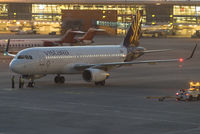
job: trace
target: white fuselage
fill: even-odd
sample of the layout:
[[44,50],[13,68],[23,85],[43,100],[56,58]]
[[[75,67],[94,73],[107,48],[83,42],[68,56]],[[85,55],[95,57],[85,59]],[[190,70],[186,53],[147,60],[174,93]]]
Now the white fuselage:
[[41,47],[31,48],[25,49],[19,52],[13,60],[11,61],[10,66],[11,70],[16,73],[24,75],[47,74],[72,74],[81,73],[81,72],[74,69],[74,65],[79,64],[97,64],[104,63],[119,62],[123,62],[127,54],[127,50],[126,48],[119,45],[106,45],[102,46],[77,46],[69,47],[71,46],[57,47]]

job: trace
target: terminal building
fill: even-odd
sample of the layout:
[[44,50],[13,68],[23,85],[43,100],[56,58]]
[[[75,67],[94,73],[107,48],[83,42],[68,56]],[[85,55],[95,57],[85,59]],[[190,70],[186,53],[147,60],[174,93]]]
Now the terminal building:
[[132,19],[132,17],[136,12],[137,9],[143,10],[143,19],[142,21],[143,25],[166,25],[175,27],[177,30],[177,34],[183,34],[190,35],[196,31],[196,30],[200,30],[199,23],[200,25],[200,0],[0,0],[0,33],[6,32],[22,30],[26,31],[35,29],[38,33],[47,34],[51,32],[59,33],[65,31],[70,28],[77,29],[85,31],[90,27],[95,27],[102,28],[106,29],[109,33],[114,34],[124,34]]

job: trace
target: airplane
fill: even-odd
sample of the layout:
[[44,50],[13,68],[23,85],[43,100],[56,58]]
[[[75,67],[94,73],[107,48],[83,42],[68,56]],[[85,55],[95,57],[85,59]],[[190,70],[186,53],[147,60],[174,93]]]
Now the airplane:
[[75,37],[76,43],[82,43],[86,45],[88,45],[94,42],[93,40],[94,36],[96,33],[97,32],[105,32],[105,30],[103,29],[89,28],[87,32],[81,37]]
[[[106,30],[100,29],[90,28],[86,33],[81,31],[73,31],[70,29],[68,30],[62,38],[58,39],[22,39],[12,39],[11,44],[10,42],[10,47],[9,51],[13,53],[17,53],[17,52],[26,48],[35,47],[39,47],[56,46],[66,46],[83,45],[88,45],[94,42],[92,39],[93,39],[96,32],[102,32]],[[0,52],[4,52],[4,48],[6,47],[7,41],[8,40],[0,40]],[[85,34],[81,37],[75,37],[76,34]]]
[[[64,36],[60,38],[56,38],[50,39],[49,38],[45,39],[12,39],[10,42],[10,47],[9,51],[13,53],[16,53],[26,48],[35,47],[46,47],[53,46],[66,45],[70,45],[65,43],[69,43],[74,42],[74,38],[76,34],[82,34],[85,32],[79,31],[72,31],[70,28],[64,35]],[[6,47],[7,41],[7,40],[3,39],[5,40],[0,40],[0,52],[4,52],[4,48]]]
[[60,75],[68,74],[82,74],[83,79],[87,82],[93,82],[96,86],[101,86],[105,85],[105,80],[109,78],[111,70],[117,68],[124,66],[136,64],[143,64],[148,63],[150,64],[162,62],[183,62],[184,60],[188,60],[192,58],[196,49],[197,44],[188,58],[157,60],[133,61],[146,53],[161,52],[166,51],[165,49],[159,50],[147,50],[143,47],[139,47],[139,42],[141,27],[141,17],[142,11],[137,11],[136,15],[133,20],[131,25],[123,41],[120,45],[110,45],[88,46],[70,46],[48,47],[42,47],[28,48],[21,51],[15,55],[8,53],[9,45],[10,41],[9,40],[5,51],[5,55],[13,56],[13,58],[9,65],[10,70],[15,73],[19,74],[25,79],[29,79],[28,87],[34,87],[35,83],[34,80],[45,76],[51,74],[56,75],[54,79],[54,83],[65,83],[65,77]]

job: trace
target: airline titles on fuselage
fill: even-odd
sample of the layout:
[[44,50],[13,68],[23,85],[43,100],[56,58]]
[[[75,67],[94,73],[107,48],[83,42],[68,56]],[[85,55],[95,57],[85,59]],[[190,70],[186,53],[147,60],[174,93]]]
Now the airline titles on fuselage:
[[64,56],[69,55],[69,51],[67,50],[51,50],[47,51],[44,51],[44,54],[47,56]]

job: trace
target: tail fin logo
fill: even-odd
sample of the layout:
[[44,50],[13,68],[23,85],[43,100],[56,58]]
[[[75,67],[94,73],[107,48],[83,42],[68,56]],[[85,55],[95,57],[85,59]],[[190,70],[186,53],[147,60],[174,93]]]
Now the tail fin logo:
[[127,47],[131,46],[134,47],[139,45],[139,41],[141,29],[141,22],[142,10],[138,10],[135,17],[134,18],[132,23],[124,39],[123,46]]

